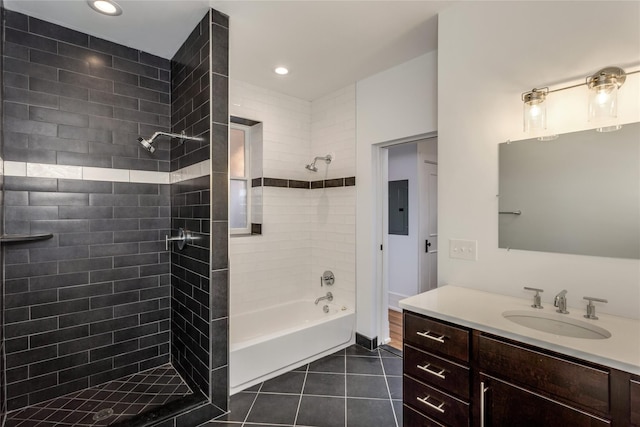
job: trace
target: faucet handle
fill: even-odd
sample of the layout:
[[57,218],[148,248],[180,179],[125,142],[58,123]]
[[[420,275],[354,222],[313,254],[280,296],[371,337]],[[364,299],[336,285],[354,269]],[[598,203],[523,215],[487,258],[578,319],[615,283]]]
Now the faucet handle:
[[591,297],[586,296],[582,298],[589,301],[589,302],[587,306],[587,314],[584,315],[585,318],[590,319],[597,320],[598,318],[596,315],[595,305],[593,305],[594,300],[595,302],[608,303],[607,299],[603,299]]
[[544,292],[543,289],[528,287],[525,286],[524,289],[527,290],[531,291],[535,291],[536,293],[533,298],[534,298],[534,303],[530,306],[538,309],[542,309],[543,307],[541,304],[541,298],[539,294],[540,292]]

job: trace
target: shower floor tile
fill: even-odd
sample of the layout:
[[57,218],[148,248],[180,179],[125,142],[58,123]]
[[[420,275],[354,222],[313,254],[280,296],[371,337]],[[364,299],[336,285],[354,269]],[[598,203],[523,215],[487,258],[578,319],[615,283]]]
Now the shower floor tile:
[[261,427],[265,426],[296,427],[398,427],[402,426],[402,352],[384,347],[372,351],[355,345],[233,395],[230,400],[230,413],[200,427]]
[[140,373],[135,374],[94,387],[76,392],[54,399],[8,413],[5,427],[37,427],[105,426],[124,421],[135,416],[191,394],[193,392],[169,363]]

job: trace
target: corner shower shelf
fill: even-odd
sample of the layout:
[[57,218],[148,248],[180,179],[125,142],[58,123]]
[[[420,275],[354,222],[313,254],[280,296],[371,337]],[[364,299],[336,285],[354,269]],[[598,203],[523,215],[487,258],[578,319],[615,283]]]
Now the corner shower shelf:
[[10,243],[27,242],[45,240],[49,239],[53,237],[53,233],[45,233],[41,234],[12,234],[0,235],[0,243]]

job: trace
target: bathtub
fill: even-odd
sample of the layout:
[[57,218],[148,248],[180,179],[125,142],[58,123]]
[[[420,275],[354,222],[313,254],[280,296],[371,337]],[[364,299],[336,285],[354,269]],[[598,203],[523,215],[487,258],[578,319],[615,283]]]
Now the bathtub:
[[[248,313],[230,317],[230,346],[229,377],[231,394],[273,377],[331,353],[350,344],[353,340],[355,325],[355,313],[353,309],[345,307],[340,304],[321,302],[316,306],[313,301],[300,300]],[[322,312],[325,305],[331,310],[327,313]]]

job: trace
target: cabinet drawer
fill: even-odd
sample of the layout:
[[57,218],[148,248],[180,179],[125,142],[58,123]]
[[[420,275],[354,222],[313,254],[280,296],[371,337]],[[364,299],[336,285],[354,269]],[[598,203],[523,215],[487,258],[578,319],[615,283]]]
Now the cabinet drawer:
[[469,400],[469,368],[446,360],[436,356],[419,350],[411,346],[405,344],[403,353],[404,357],[404,373],[431,385],[438,387],[465,400]]
[[590,411],[598,411],[605,414],[609,412],[609,372],[561,359],[486,336],[479,335],[479,364],[480,368],[520,385],[525,385],[552,396],[564,399]]
[[405,375],[403,381],[404,391],[404,402],[428,417],[453,427],[469,425],[469,404],[429,386],[413,379]]
[[640,381],[630,380],[630,409],[631,415],[630,420],[632,425],[640,426]]
[[421,349],[443,355],[452,357],[465,362],[469,361],[469,333],[467,330],[448,325],[437,321],[418,316],[405,312],[404,317],[404,341],[411,343]]
[[429,418],[418,412],[406,405],[403,405],[403,427],[445,427],[444,425],[437,422]]

